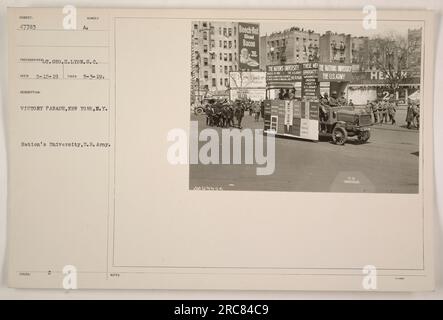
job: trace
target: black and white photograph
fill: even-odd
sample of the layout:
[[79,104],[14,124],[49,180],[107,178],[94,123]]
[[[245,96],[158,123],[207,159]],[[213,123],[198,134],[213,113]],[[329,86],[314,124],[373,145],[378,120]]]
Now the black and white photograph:
[[421,106],[422,33],[423,29],[421,22],[407,21],[359,21],[345,19],[338,21],[321,20],[241,21],[193,21],[191,25],[190,132],[190,163],[189,190],[295,191],[305,192],[396,193],[413,194],[419,192],[420,132],[420,113],[425,111],[426,106]]

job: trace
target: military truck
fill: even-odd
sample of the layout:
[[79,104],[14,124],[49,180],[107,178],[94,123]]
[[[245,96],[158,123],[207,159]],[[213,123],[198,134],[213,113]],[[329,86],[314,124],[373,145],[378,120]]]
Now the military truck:
[[373,124],[371,114],[363,110],[355,110],[354,107],[348,106],[338,106],[334,107],[326,106],[324,108],[325,114],[320,116],[319,127],[319,135],[324,136],[330,136],[335,144],[340,145],[344,145],[349,137],[356,137],[359,142],[366,143],[370,138],[370,127]]

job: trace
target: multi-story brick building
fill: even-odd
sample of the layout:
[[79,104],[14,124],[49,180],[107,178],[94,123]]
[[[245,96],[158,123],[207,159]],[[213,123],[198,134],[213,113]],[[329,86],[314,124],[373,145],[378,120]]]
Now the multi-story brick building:
[[287,64],[311,62],[318,61],[319,57],[319,41],[320,35],[311,30],[305,30],[297,27],[293,27],[280,32],[275,32],[269,35],[263,36],[261,38],[261,66],[264,71],[266,65],[272,65]]
[[229,72],[238,70],[238,22],[228,22],[198,21],[192,23],[192,41],[191,70],[192,86],[191,99],[200,98],[209,94],[214,95],[228,95],[227,89],[229,88]]
[[324,34],[320,36],[320,62],[328,62],[347,63],[351,63],[351,34],[335,33],[328,31]]

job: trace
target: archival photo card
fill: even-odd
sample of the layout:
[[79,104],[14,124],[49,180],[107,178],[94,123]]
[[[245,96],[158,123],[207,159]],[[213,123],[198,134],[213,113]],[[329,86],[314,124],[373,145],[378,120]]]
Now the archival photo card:
[[390,20],[378,21],[376,27],[352,19],[332,22],[324,20],[239,21],[213,20],[191,22],[191,85],[190,190],[230,190],[378,193],[419,193],[421,87],[423,40],[423,22]]

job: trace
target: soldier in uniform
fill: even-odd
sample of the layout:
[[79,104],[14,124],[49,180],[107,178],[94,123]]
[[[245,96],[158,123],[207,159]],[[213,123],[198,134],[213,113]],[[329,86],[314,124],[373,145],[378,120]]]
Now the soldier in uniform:
[[343,92],[341,92],[340,96],[337,100],[337,101],[340,106],[344,106],[347,105],[347,101],[345,97],[345,93]]
[[368,99],[368,103],[370,110],[370,112],[372,112],[374,120],[374,123],[377,123],[378,121],[378,116],[377,103],[374,101],[369,101]]
[[333,91],[330,98],[329,99],[329,106],[334,107],[338,106],[338,102],[337,93],[336,91]]
[[378,103],[378,109],[379,123],[382,124],[383,124],[384,111],[383,111],[385,107],[384,104],[384,100],[380,100]]
[[388,121],[388,102],[385,100],[383,100],[381,104],[382,108],[381,123],[387,123]]
[[325,92],[323,96],[322,97],[320,93],[320,97],[319,100],[320,104],[327,105],[329,104],[329,100],[328,93]]
[[388,103],[387,109],[388,115],[392,125],[394,125],[396,123],[395,118],[396,110],[396,106],[395,102],[393,98],[392,97]]
[[254,110],[254,114],[255,120],[257,123],[260,119],[260,112],[261,108],[259,103],[258,102],[254,102],[254,106],[253,104]]
[[325,91],[323,98],[320,94],[319,103],[319,111],[320,129],[321,131],[325,131],[326,129],[326,125],[322,123],[328,120],[329,99],[328,95]]

